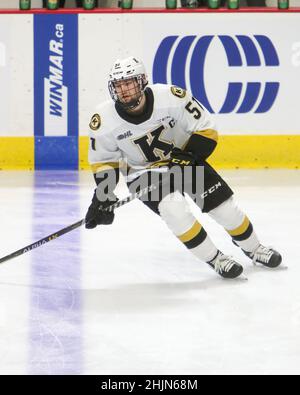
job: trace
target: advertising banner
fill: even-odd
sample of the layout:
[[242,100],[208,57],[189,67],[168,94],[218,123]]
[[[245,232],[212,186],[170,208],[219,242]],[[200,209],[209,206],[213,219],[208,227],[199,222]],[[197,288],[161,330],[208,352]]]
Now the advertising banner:
[[78,43],[78,15],[34,15],[34,125],[36,141],[35,148],[35,158],[36,168],[77,168],[78,164]]
[[294,119],[300,99],[300,67],[297,61],[300,57],[299,14],[290,15],[280,14],[233,14],[188,15],[188,23],[183,22],[184,15],[167,15],[156,20],[156,28],[151,30],[151,22],[146,18],[144,22],[144,43],[147,49],[145,56],[148,64],[151,68],[153,83],[167,83],[176,85],[190,90],[193,94],[215,117],[222,133],[233,134],[300,134],[300,119]]
[[[88,94],[82,93],[83,119],[86,125],[85,112],[94,104],[107,98],[107,82],[109,67],[116,58],[132,55],[143,59],[151,82],[173,84],[189,90],[215,117],[221,134],[300,134],[300,118],[295,118],[300,100],[300,38],[299,34],[300,14],[239,13],[187,14],[179,13],[145,14],[127,14],[121,23],[116,16],[104,15],[100,18],[81,16],[80,24],[84,32],[79,38],[82,71],[89,67],[89,74],[80,73],[80,84],[84,83],[89,89]],[[110,35],[106,40],[101,39],[109,24]],[[93,52],[93,63],[88,55],[94,47],[98,49]],[[153,24],[155,18],[155,29]]]

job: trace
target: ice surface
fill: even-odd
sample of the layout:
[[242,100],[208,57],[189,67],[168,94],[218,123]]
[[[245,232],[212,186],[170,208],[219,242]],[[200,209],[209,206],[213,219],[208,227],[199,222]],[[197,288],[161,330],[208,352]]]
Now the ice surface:
[[[273,270],[254,266],[233,244],[223,229],[197,209],[193,210],[216,244],[226,253],[234,255],[244,266],[249,281],[224,280],[190,254],[170,232],[164,223],[140,202],[135,201],[117,210],[114,225],[89,231],[82,228],[9,262],[0,265],[0,374],[300,374],[300,258],[299,235],[300,211],[300,170],[271,170],[249,171],[235,170],[221,172],[236,193],[236,199],[251,219],[263,243],[277,248],[283,255],[288,270]],[[0,255],[4,256],[84,217],[92,196],[94,185],[90,172],[0,172],[1,236]],[[127,192],[121,186],[119,193],[123,195]]]

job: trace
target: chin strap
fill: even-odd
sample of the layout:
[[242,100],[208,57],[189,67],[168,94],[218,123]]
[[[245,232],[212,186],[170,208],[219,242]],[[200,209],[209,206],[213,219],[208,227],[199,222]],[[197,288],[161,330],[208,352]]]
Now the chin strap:
[[135,100],[135,102],[131,104],[132,103],[125,104],[118,100],[118,104],[124,109],[126,110],[127,109],[132,109],[132,110],[136,108],[141,103],[142,97],[142,93],[140,97],[138,98],[140,99]]

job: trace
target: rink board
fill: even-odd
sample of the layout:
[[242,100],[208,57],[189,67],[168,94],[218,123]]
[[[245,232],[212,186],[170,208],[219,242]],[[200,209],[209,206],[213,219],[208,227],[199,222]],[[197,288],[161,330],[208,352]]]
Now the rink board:
[[299,37],[300,13],[261,12],[257,13],[194,13],[178,12],[166,13],[142,12],[126,13],[116,12],[71,14],[62,13],[12,14],[0,14],[0,81],[2,89],[0,112],[0,169],[69,169],[88,168],[87,157],[87,135],[89,119],[98,103],[109,98],[107,88],[107,76],[112,62],[117,58],[133,55],[144,60],[151,83],[169,83],[188,89],[214,114],[221,137],[219,145],[211,160],[218,167],[230,168],[235,167],[298,167],[300,163],[300,119],[296,116],[300,100],[300,44]]

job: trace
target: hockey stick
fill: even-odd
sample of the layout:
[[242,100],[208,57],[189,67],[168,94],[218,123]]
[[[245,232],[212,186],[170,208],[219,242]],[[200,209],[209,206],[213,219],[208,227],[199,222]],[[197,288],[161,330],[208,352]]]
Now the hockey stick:
[[[0,259],[0,264],[17,257],[35,249],[51,241],[56,239],[61,236],[74,230],[85,224],[85,218],[79,221],[62,229],[61,230],[50,235],[25,247],[6,256]],[[139,198],[154,190],[158,188],[161,183],[160,181],[157,185],[153,184],[140,190],[140,191],[130,195],[128,197],[118,201],[110,206],[105,210],[111,211],[124,205],[128,203],[137,198]]]

